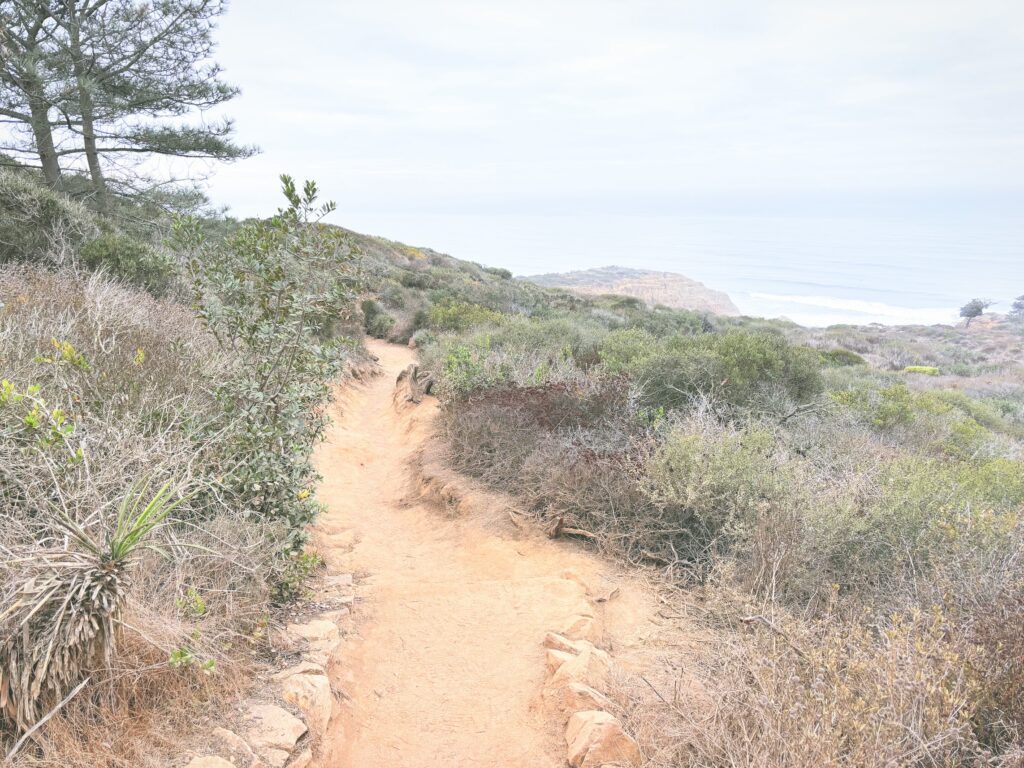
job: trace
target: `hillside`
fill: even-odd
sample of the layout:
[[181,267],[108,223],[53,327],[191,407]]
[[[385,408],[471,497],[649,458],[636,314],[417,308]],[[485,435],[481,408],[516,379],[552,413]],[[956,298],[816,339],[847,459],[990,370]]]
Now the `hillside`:
[[700,282],[676,273],[609,266],[584,270],[528,276],[523,279],[542,286],[567,289],[586,295],[616,294],[640,299],[650,305],[661,305],[676,309],[683,309],[725,316],[737,316],[741,313],[726,293],[709,288]]
[[[283,181],[288,205],[269,221],[178,220],[171,241],[123,216],[107,219],[22,175],[0,174],[0,460],[0,576],[0,599],[16,608],[0,619],[0,691],[12,690],[0,712],[0,747],[6,752],[66,695],[84,691],[41,727],[15,757],[18,768],[182,764],[183,753],[233,755],[190,724],[217,709],[235,742],[264,743],[246,718],[283,694],[295,707],[293,764],[428,766],[433,756],[501,767],[515,748],[529,765],[564,766],[565,717],[580,705],[618,727],[633,766],[898,765],[923,748],[928,765],[1014,765],[1024,722],[1019,675],[1024,491],[1024,325],[995,315],[965,326],[804,328],[788,322],[675,309],[633,297],[516,280],[509,271],[319,223],[315,186]],[[20,662],[63,632],[55,600],[95,567],[97,547],[128,524],[136,531],[109,556],[122,576],[101,634],[60,636],[74,664],[53,673]],[[573,670],[587,677],[589,701],[565,700],[559,687]],[[499,711],[513,715],[500,735],[486,730]],[[37,560],[56,582],[39,593]],[[412,363],[408,394],[392,383]],[[395,723],[421,729],[406,746]],[[659,583],[658,600],[631,585]],[[83,739],[89,724],[110,739]],[[404,683],[420,672],[432,689]]]

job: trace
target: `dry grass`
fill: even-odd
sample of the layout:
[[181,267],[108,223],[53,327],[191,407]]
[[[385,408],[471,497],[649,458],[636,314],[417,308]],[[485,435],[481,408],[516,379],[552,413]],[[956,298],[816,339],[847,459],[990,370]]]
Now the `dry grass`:
[[[1016,732],[1003,723],[998,734],[978,728],[986,716],[986,693],[994,683],[981,670],[983,651],[960,636],[941,610],[878,621],[862,614],[811,622],[784,614],[747,616],[747,622],[735,620],[749,609],[735,593],[715,592],[711,609],[717,613],[706,630],[712,639],[695,661],[679,668],[678,657],[663,659],[663,666],[640,677],[620,679],[616,695],[626,703],[625,723],[643,745],[647,768],[726,766],[810,768],[820,766],[1020,766]],[[733,620],[721,624],[723,608]],[[656,694],[651,688],[650,679],[658,681]]]
[[[2,595],[37,593],[48,584],[66,587],[71,576],[110,579],[109,565],[92,562],[70,543],[62,518],[100,543],[110,535],[118,502],[143,479],[155,487],[171,481],[183,502],[150,538],[159,551],[145,551],[117,573],[122,590],[109,605],[100,643],[87,642],[76,656],[65,641],[67,672],[18,711],[11,712],[0,732],[0,747],[6,752],[23,729],[88,677],[90,683],[37,731],[18,755],[19,764],[58,766],[161,765],[160,747],[172,750],[194,731],[199,712],[236,690],[253,659],[266,651],[268,607],[279,567],[272,544],[285,536],[281,528],[247,519],[220,501],[218,476],[232,459],[219,450],[221,435],[210,427],[220,410],[209,383],[230,374],[235,361],[201,330],[189,308],[117,285],[101,277],[8,265],[0,270],[0,366],[16,393],[39,387],[34,400],[0,408],[0,531]],[[23,420],[37,399],[46,415],[59,410],[72,429],[66,437],[47,442],[47,430],[25,429]],[[23,668],[11,643],[20,639],[26,616],[17,613],[0,621],[0,667]],[[45,638],[60,607],[58,589],[36,619],[45,619],[38,636]]]

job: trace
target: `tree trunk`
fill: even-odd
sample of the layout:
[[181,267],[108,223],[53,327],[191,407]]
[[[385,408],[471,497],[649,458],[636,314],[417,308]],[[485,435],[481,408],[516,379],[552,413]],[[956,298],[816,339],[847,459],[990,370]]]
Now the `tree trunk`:
[[94,107],[88,83],[80,79],[78,84],[84,149],[95,195],[97,208],[102,212],[107,212],[107,189],[104,175],[100,164],[94,125]]
[[80,22],[77,14],[74,0],[67,4],[70,15],[68,28],[70,49],[73,60],[73,69],[76,82],[83,138],[83,144],[98,210],[102,213],[107,212],[107,187],[100,162],[95,131],[95,109],[84,55],[81,44]]
[[49,118],[49,105],[41,98],[37,96],[30,96],[28,100],[30,109],[31,121],[31,126],[45,182],[50,188],[59,189],[62,185],[62,176]]

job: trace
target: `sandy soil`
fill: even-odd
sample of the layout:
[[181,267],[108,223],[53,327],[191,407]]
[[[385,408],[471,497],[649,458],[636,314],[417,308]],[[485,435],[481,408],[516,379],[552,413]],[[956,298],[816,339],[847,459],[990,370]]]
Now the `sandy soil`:
[[[546,631],[563,629],[578,613],[595,610],[592,598],[614,579],[601,562],[572,546],[514,532],[486,519],[452,519],[430,502],[418,499],[418,483],[410,461],[428,436],[436,404],[428,400],[411,411],[397,412],[392,401],[395,376],[414,359],[411,350],[379,343],[370,345],[384,369],[383,375],[343,393],[329,435],[316,457],[323,480],[319,495],[329,509],[318,524],[317,539],[331,570],[356,574],[356,629],[331,671],[335,684],[347,694],[327,733],[319,765],[334,768],[457,768],[462,766],[544,768],[564,766],[565,749],[561,725],[541,706],[540,693],[545,677],[543,638]],[[604,620],[627,633],[642,629],[637,600],[629,600],[629,607]]]

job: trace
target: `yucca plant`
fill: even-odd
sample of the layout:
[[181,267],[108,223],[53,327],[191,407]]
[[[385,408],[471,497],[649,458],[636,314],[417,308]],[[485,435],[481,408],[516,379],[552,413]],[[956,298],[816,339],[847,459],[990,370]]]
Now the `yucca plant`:
[[116,518],[99,539],[65,514],[55,521],[63,546],[29,553],[13,562],[29,575],[22,583],[11,588],[9,605],[0,608],[0,716],[19,730],[27,730],[92,670],[109,665],[117,636],[117,625],[130,587],[132,562],[142,551],[152,547],[151,535],[181,501],[173,499],[169,482],[150,497],[149,483],[134,484],[121,502]]

